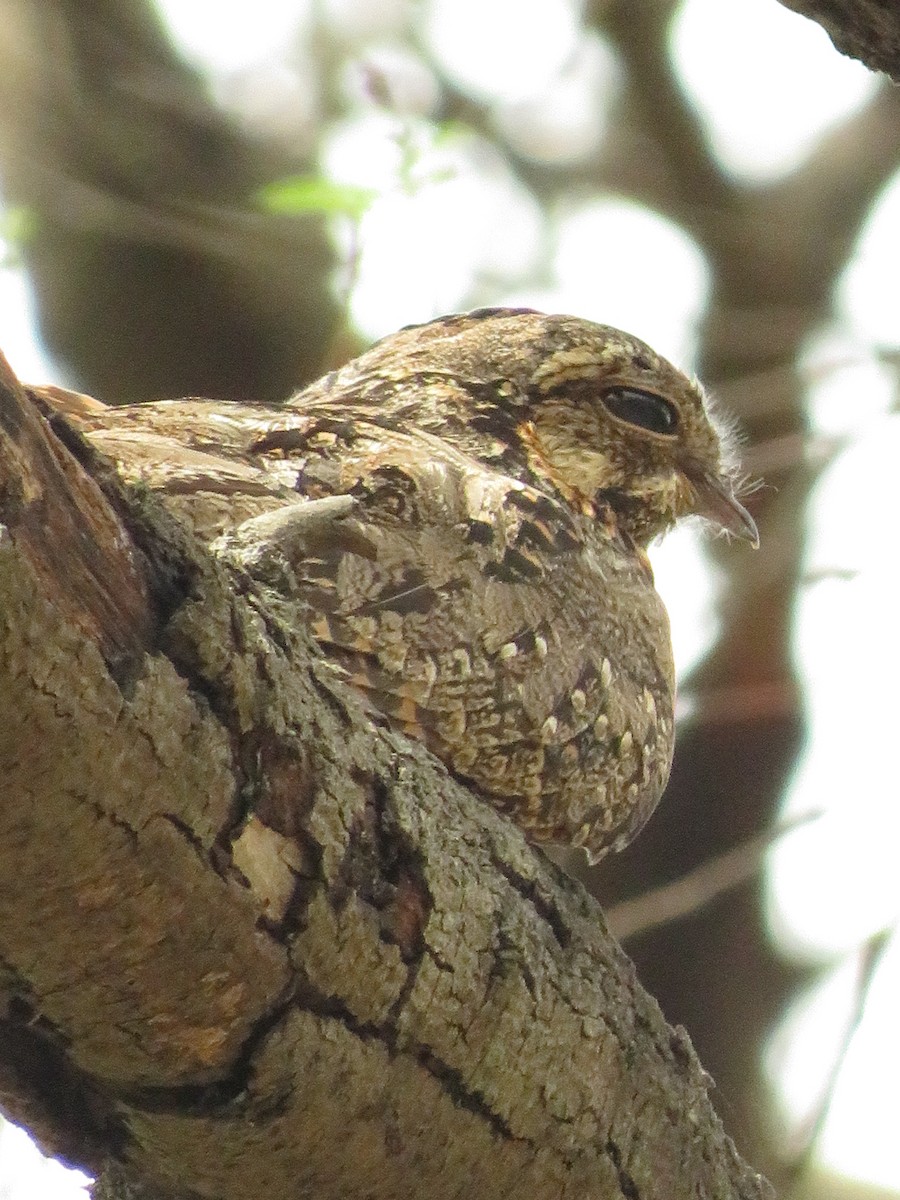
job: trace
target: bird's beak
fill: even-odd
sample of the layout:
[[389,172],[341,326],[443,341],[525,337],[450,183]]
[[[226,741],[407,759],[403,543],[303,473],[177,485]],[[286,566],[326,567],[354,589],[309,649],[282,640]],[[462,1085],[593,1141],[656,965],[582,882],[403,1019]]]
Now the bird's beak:
[[755,522],[749,512],[736,498],[730,485],[717,476],[705,473],[692,476],[691,481],[696,493],[696,503],[694,511],[712,522],[721,529],[737,537],[750,541],[754,548],[759,548],[759,533]]

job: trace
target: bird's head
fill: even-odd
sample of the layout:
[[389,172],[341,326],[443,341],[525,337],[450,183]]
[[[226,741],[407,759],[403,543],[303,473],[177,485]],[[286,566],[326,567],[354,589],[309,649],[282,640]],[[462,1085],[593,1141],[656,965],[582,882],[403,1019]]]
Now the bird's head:
[[607,502],[621,525],[639,545],[645,545],[687,515],[700,515],[719,529],[758,543],[756,525],[736,496],[734,468],[720,431],[712,418],[701,387],[637,339],[612,328],[567,320],[566,328],[580,336],[541,359],[531,379],[529,423],[521,432],[530,443],[534,464],[548,471],[558,485],[590,500]]
[[411,363],[438,374],[445,373],[468,390],[469,411],[435,413],[444,424],[466,425],[501,443],[516,442],[515,456],[574,503],[609,506],[622,529],[643,547],[687,515],[701,516],[723,531],[758,542],[755,523],[736,497],[733,464],[700,386],[640,340],[611,327],[568,316],[550,315],[523,309],[485,309],[406,329],[381,343],[375,354],[401,352],[405,371]]

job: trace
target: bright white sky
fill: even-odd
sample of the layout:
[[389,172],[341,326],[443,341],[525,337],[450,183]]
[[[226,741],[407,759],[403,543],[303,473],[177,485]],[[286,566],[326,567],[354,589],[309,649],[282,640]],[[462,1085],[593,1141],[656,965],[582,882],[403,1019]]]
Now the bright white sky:
[[[768,879],[772,927],[788,953],[830,968],[772,1039],[768,1062],[787,1127],[799,1127],[816,1102],[852,1008],[859,949],[875,931],[897,925],[900,818],[896,795],[888,795],[890,750],[896,739],[900,639],[883,640],[896,629],[896,566],[884,548],[896,545],[894,481],[900,454],[900,416],[890,414],[895,377],[877,363],[876,348],[898,348],[900,177],[882,195],[840,289],[839,322],[810,345],[807,364],[814,428],[845,447],[817,487],[807,564],[811,580],[800,597],[794,642],[813,732],[784,805],[787,814],[823,809],[825,817],[795,833],[773,854]],[[412,10],[404,0],[372,0],[361,10],[350,0],[319,0],[348,41],[367,41],[367,54],[390,74],[409,114],[405,122],[371,108],[334,128],[323,153],[323,168],[335,179],[376,189],[379,196],[361,223],[352,317],[373,338],[409,322],[484,302],[517,303],[570,312],[628,328],[690,369],[696,323],[706,301],[708,281],[702,254],[680,230],[635,206],[615,199],[587,198],[556,214],[555,248],[540,291],[524,285],[539,252],[539,213],[498,156],[471,136],[436,140],[427,117],[435,85],[422,65],[405,59],[392,37]],[[795,168],[827,128],[867,101],[875,82],[867,70],[835,53],[821,29],[768,0],[688,0],[673,37],[677,63],[724,164],[746,180],[768,181]],[[516,130],[522,152],[557,163],[577,156],[602,136],[606,106],[617,85],[614,61],[600,38],[579,44],[576,8],[565,0],[423,0],[422,36],[447,71],[493,105],[498,127]],[[222,5],[220,0],[163,0],[160,4],[184,53],[210,72],[215,88],[253,120],[289,130],[301,89],[291,75],[291,44],[308,11],[302,0],[255,0],[252,5]],[[900,1074],[894,1012],[900,989],[900,947],[896,936],[881,965],[840,1080],[820,1148],[823,1164],[900,1191],[896,1081]],[[702,653],[714,635],[714,586],[692,530],[673,535],[656,554],[658,581],[670,607],[681,672]],[[36,340],[27,284],[15,269],[1,269],[0,290],[5,350],[17,372],[32,380],[67,382]],[[76,1175],[41,1166],[17,1130],[0,1134],[0,1191],[11,1200],[81,1196]],[[496,279],[519,273],[523,287],[498,295]],[[404,137],[415,149],[413,171],[403,168]]]

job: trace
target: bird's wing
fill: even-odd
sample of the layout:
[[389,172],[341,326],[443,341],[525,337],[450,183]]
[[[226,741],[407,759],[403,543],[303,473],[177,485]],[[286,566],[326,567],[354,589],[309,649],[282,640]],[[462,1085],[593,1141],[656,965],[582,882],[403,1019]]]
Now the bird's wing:
[[322,619],[319,637],[334,647],[385,656],[385,646],[402,637],[413,651],[418,646],[451,651],[463,644],[481,643],[493,650],[552,615],[552,579],[585,553],[584,533],[565,504],[538,490],[493,470],[425,435],[392,433],[388,439],[371,441],[334,461],[306,459],[296,487],[311,499],[298,503],[249,524],[235,534],[238,541],[259,546],[269,538],[290,561],[294,584]]
[[[622,758],[622,771],[642,777],[641,746],[656,746],[656,717],[643,697],[666,692],[668,682],[655,674],[658,646],[641,645],[641,633],[624,652],[633,661],[623,664],[621,627],[636,619],[648,638],[666,637],[665,615],[640,563],[577,517],[567,505],[424,436],[392,437],[354,460],[341,460],[342,491],[250,522],[224,543],[248,547],[256,568],[272,554],[290,565],[283,585],[310,605],[310,631],[340,672],[400,729],[424,742],[459,773],[501,800],[549,809],[560,788],[570,790],[585,812],[585,793],[605,803],[600,782],[627,730],[636,759]],[[656,799],[659,779],[641,785]]]

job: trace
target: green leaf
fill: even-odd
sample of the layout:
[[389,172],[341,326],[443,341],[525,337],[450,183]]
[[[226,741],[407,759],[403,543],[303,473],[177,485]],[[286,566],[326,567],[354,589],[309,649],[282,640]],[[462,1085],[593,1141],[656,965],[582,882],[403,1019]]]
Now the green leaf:
[[471,126],[459,120],[447,120],[437,124],[435,128],[433,143],[435,147],[445,146],[461,140],[474,139],[474,132]]
[[343,215],[359,221],[379,194],[374,190],[352,185],[338,183],[318,176],[293,176],[267,185],[258,195],[259,202],[267,211],[285,214],[316,212],[328,215]]

